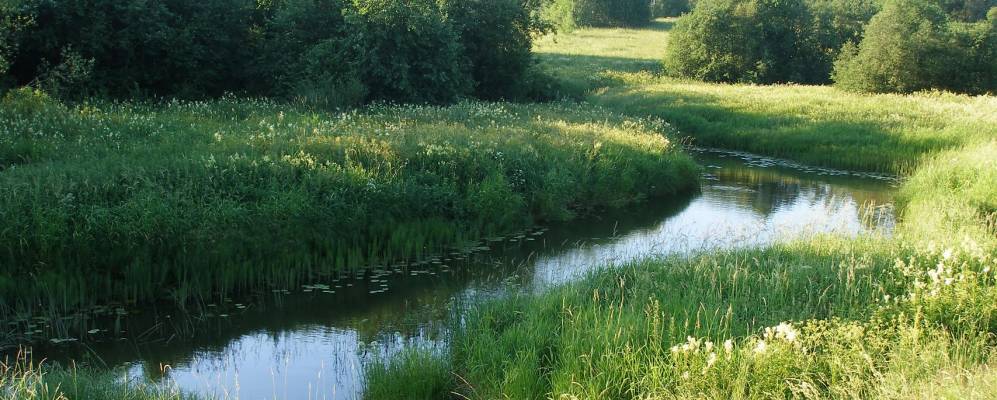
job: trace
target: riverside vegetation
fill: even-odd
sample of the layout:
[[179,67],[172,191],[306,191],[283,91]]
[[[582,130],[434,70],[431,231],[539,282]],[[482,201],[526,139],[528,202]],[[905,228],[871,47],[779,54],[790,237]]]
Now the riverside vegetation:
[[[466,102],[451,106],[375,106],[332,114],[307,105],[235,98],[208,101],[142,102],[89,101],[65,105],[29,88],[9,92],[4,99],[3,187],[18,188],[3,198],[3,219],[20,228],[0,231],[11,274],[3,286],[6,318],[26,312],[54,315],[107,301],[146,301],[167,296],[186,304],[243,290],[410,256],[494,232],[691,189],[699,172],[673,142],[687,134],[693,144],[750,151],[818,165],[904,175],[899,205],[901,222],[894,237],[821,237],[758,249],[724,251],[685,258],[652,259],[610,268],[549,292],[492,300],[455,319],[446,352],[411,350],[367,367],[367,398],[831,398],[994,397],[997,393],[993,334],[997,332],[997,99],[944,92],[870,95],[823,86],[710,83],[663,75],[662,66],[674,20],[659,20],[644,29],[586,28],[536,44],[537,73],[561,78],[553,93],[586,99],[586,103],[520,104]],[[14,361],[4,366],[0,385],[14,398],[181,398],[181,393],[115,383],[113,376],[84,369],[39,369]]]
[[668,35],[669,20],[647,30],[584,29],[556,42],[539,42],[538,49],[543,65],[577,79],[575,85],[592,91],[587,100],[630,115],[661,116],[698,144],[768,154],[813,164],[904,175],[899,205],[901,222],[894,237],[843,238],[826,236],[759,249],[724,251],[685,258],[651,259],[610,268],[548,293],[520,295],[474,307],[454,323],[448,353],[404,354],[369,367],[368,398],[644,398],[990,398],[997,395],[994,348],[997,252],[997,103],[992,96],[975,97],[935,91],[910,95],[867,95],[824,86],[719,84],[664,77],[653,62],[665,52],[651,53],[640,41]]

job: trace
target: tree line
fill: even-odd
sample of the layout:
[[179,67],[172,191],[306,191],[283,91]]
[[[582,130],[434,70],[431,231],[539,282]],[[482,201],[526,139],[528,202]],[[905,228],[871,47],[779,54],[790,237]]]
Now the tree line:
[[468,95],[492,99],[542,96],[544,79],[536,77],[531,54],[532,38],[550,29],[550,25],[539,18],[540,0],[22,0],[5,0],[0,7],[0,85],[7,87],[32,85],[63,97],[107,96],[112,97],[146,97],[150,96],[207,97],[229,93],[290,97],[333,106],[344,106],[373,100],[440,103]]
[[531,52],[533,39],[558,27],[591,26],[637,26],[650,22],[650,0],[118,0],[0,0],[0,89],[30,85],[62,98],[107,97],[215,97],[225,93],[285,97],[336,108],[372,101],[443,103],[470,96],[487,99],[540,99],[556,96],[556,85],[535,65]]
[[911,92],[923,90],[945,90],[972,94],[995,93],[997,87],[997,0],[698,0],[688,13],[679,19],[669,42],[665,59],[665,69],[671,75],[718,82],[835,84],[849,90],[872,92]]

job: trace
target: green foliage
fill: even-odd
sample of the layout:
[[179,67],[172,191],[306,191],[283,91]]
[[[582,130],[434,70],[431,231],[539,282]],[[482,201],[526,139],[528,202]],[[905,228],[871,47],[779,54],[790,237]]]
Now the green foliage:
[[473,82],[468,72],[469,62],[464,53],[458,32],[445,20],[434,1],[428,0],[409,1],[393,0],[358,1],[356,13],[346,13],[353,31],[351,35],[353,50],[357,52],[356,61],[362,66],[361,79],[367,87],[372,98],[412,102],[444,103],[452,101],[470,92]]
[[521,229],[528,224],[559,219],[693,189],[699,176],[697,166],[664,136],[671,128],[654,119],[636,120],[579,104],[515,105],[463,103],[448,107],[384,106],[333,114],[261,100],[173,101],[162,104],[96,103],[66,106],[32,89],[9,92],[0,110],[0,227],[0,276],[11,277],[0,282],[0,317],[40,310],[69,312],[109,301],[145,301],[168,298],[184,306],[215,295],[278,285],[289,287],[316,273],[345,273],[388,261],[414,260],[479,237]]
[[651,3],[652,16],[656,18],[659,17],[673,17],[682,15],[692,10],[695,1],[685,0],[652,0]]
[[441,103],[474,94],[489,98],[516,98],[535,90],[523,84],[533,62],[530,53],[532,36],[548,29],[540,18],[539,0],[512,0],[469,2],[382,0],[375,1],[293,0],[258,3],[252,0],[172,1],[168,2],[91,0],[25,0],[20,4],[0,7],[0,72],[10,72],[4,86],[33,85],[60,97],[82,98],[92,95],[118,97],[212,97],[231,92],[287,97],[327,108],[353,106],[370,100]]
[[606,27],[635,26],[643,26],[649,23],[651,18],[650,0],[574,0],[572,12],[574,23],[578,26]]
[[256,91],[294,98],[307,104],[330,108],[356,105],[366,100],[366,88],[359,78],[359,66],[348,39],[350,30],[343,15],[344,3],[339,0],[304,0],[283,2],[281,6],[270,9],[255,61]]
[[0,3],[0,92],[14,85],[13,79],[8,74],[12,62],[15,58],[18,52],[18,48],[22,31],[33,24],[33,16],[26,12],[25,7],[18,1],[6,0]]
[[474,90],[477,97],[485,99],[520,99],[528,96],[527,92],[534,86],[523,83],[533,64],[533,58],[531,52],[533,37],[548,32],[551,27],[541,19],[538,10],[526,0],[443,0],[443,10],[457,31],[466,56],[470,63],[471,75],[476,83]]
[[997,6],[997,0],[940,0],[941,8],[954,19],[965,22],[974,22],[986,19],[988,11]]
[[790,82],[809,83],[826,81],[827,71],[821,61],[822,56],[813,31],[813,17],[803,0],[703,0],[698,2],[694,11],[679,20],[669,42],[665,59],[666,71],[672,75],[700,79],[709,81],[767,83]]
[[194,396],[186,395],[170,385],[164,385],[139,379],[129,379],[125,370],[103,371],[74,365],[69,368],[32,360],[23,352],[15,355],[13,359],[7,358],[0,361],[0,399],[9,400],[74,400],[78,399],[97,400],[197,400]]
[[69,70],[80,70],[82,64],[93,63],[92,73],[82,82],[56,81],[61,85],[72,83],[73,94],[103,93],[114,95],[145,94],[217,94],[237,88],[244,77],[238,73],[244,68],[248,17],[255,4],[249,0],[239,0],[150,2],[139,0],[118,1],[103,0],[53,1],[28,0],[26,4],[35,22],[18,45],[21,50],[10,71],[20,84],[55,74],[60,75]]
[[651,0],[543,0],[542,15],[547,20],[564,32],[569,32],[577,27],[629,27],[644,26],[651,22]]
[[544,0],[541,15],[547,21],[557,28],[559,32],[567,33],[573,31],[577,26],[573,16],[575,4],[575,0]]
[[881,8],[881,0],[808,0],[807,3],[814,15],[815,20],[814,31],[821,49],[825,56],[824,62],[827,67],[837,56],[842,47],[850,42],[859,43],[863,35],[865,26]]
[[858,46],[849,46],[844,49],[835,64],[834,79],[839,86],[851,90],[873,92],[895,92],[906,93],[923,90],[938,89],[969,93],[988,93],[997,89],[997,24],[986,21],[968,25],[950,22],[942,9],[936,4],[922,0],[895,0],[889,2],[869,23],[862,41]]
[[451,373],[445,359],[439,351],[408,348],[394,355],[387,360],[377,360],[365,365],[365,387],[364,400],[435,400],[448,398],[455,378]]

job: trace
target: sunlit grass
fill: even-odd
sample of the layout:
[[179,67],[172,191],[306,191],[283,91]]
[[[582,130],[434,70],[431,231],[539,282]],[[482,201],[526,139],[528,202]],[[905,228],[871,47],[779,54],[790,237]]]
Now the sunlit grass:
[[0,399],[10,400],[193,400],[195,397],[181,393],[177,388],[166,385],[156,384],[139,379],[132,379],[118,371],[100,371],[87,368],[54,366],[32,359],[25,351],[0,361]]
[[205,102],[63,104],[24,89],[7,95],[0,117],[0,235],[0,316],[11,318],[16,314],[56,315],[107,302],[128,303],[168,298],[181,305],[263,287],[290,287],[311,276],[355,271],[389,262],[417,260],[451,246],[459,246],[492,233],[502,233],[531,225],[693,190],[697,184],[698,168],[669,137],[673,128],[657,119],[628,118],[596,107],[567,103],[536,105],[463,103],[447,107],[413,106],[376,106],[348,112],[320,112],[267,100],[227,99]]
[[[651,259],[613,267],[549,292],[489,301],[470,310],[455,329],[449,353],[438,355],[461,380],[448,381],[457,393],[468,398],[566,399],[977,398],[996,397],[993,336],[997,331],[997,143],[997,99],[930,92],[906,96],[850,94],[829,87],[728,85],[674,80],[642,66],[650,49],[635,50],[625,63],[627,45],[591,44],[600,37],[609,42],[621,32],[590,30],[578,37],[540,45],[549,67],[560,70],[593,102],[629,115],[662,117],[699,144],[785,157],[804,163],[902,175],[900,222],[894,237],[820,237],[760,248],[707,253],[685,258]],[[661,41],[662,31],[646,31],[631,43]]]

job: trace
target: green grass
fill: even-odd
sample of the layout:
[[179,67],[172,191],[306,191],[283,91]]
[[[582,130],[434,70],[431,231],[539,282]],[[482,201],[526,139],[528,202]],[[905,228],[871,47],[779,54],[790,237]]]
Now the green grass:
[[[643,49],[626,65],[624,49],[661,40],[662,31],[581,30],[584,40],[565,39],[540,49],[549,68],[560,69],[588,92],[588,100],[632,116],[659,116],[701,144],[785,157],[806,163],[904,175],[898,207],[901,220],[894,237],[843,238],[826,236],[762,248],[700,254],[689,258],[650,259],[611,268],[552,291],[489,301],[470,310],[454,327],[449,353],[434,356],[448,364],[455,378],[439,378],[460,398],[572,399],[799,398],[994,398],[997,394],[994,339],[997,327],[997,98],[930,93],[905,96],[851,94],[827,87],[727,85],[672,80],[642,66],[651,50]],[[416,376],[419,366],[402,362],[394,367],[405,380],[381,375],[373,384],[398,387]],[[568,54],[590,62],[571,63]]]
[[829,86],[717,84],[664,77],[660,67],[673,19],[661,19],[647,29],[582,29],[568,35],[549,37],[539,41],[536,48],[541,64],[576,92],[587,92],[587,101],[633,116],[655,116],[666,120],[697,145],[746,151],[791,159],[808,164],[874,172],[908,175],[923,161],[943,151],[986,142],[997,139],[997,97],[959,95],[948,93],[922,93],[907,95],[868,95],[843,91]]
[[0,361],[0,399],[9,400],[194,400],[194,397],[181,393],[178,389],[154,384],[128,376],[122,371],[100,371],[86,368],[51,366],[47,364],[34,362],[23,353],[18,353],[14,358]]
[[693,190],[698,183],[698,167],[669,140],[670,127],[658,120],[629,118],[596,107],[565,103],[530,105],[463,103],[447,107],[411,106],[378,106],[342,113],[319,112],[264,100],[227,99],[205,102],[60,104],[39,93],[21,90],[7,94],[0,115],[0,249],[0,318],[7,322],[19,315],[54,316],[101,304],[142,302],[168,297],[181,305],[268,286],[287,287],[317,274],[336,274],[400,260],[412,260],[491,234],[521,229],[529,225]]

